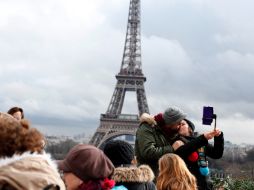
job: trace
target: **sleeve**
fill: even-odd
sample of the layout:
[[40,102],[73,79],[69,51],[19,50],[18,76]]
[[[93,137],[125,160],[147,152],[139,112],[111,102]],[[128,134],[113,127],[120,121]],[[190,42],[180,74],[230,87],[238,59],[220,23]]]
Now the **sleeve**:
[[[173,152],[173,149],[169,143],[167,145],[165,142],[165,145],[157,144],[155,136],[157,134],[153,131],[156,130],[150,126],[142,125],[141,125],[136,134],[136,138],[138,139],[138,147],[140,155],[143,159],[151,161],[157,160],[163,155],[167,153]],[[160,137],[156,137],[159,139],[160,139]]]
[[218,137],[214,137],[214,145],[208,144],[205,149],[206,153],[207,156],[214,159],[219,159],[223,156],[224,148],[224,136],[222,131],[221,133]]
[[145,184],[145,188],[144,189],[152,190],[156,190],[156,185],[152,182],[146,182]]
[[179,155],[180,157],[184,158],[184,159],[188,157],[192,152],[197,151],[197,149],[203,146],[206,146],[208,143],[207,139],[203,136],[205,135],[202,135],[198,136],[199,137],[193,139],[177,149],[176,151],[175,149],[175,153]]

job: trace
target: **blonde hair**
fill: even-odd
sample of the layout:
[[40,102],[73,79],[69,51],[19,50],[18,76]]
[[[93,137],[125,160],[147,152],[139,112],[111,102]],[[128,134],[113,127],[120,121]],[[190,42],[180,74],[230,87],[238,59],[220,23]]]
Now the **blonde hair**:
[[184,161],[177,155],[172,153],[168,153],[163,156],[159,159],[159,174],[157,180],[156,187],[157,185],[157,190],[197,190],[197,186],[196,179],[190,172],[187,167]]

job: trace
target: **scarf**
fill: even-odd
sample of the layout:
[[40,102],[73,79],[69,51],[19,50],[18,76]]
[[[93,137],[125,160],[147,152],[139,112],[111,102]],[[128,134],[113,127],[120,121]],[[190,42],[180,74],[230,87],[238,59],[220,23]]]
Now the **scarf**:
[[84,182],[79,186],[79,190],[111,190],[115,185],[115,181],[113,180],[111,180],[107,178],[103,180],[91,180]]

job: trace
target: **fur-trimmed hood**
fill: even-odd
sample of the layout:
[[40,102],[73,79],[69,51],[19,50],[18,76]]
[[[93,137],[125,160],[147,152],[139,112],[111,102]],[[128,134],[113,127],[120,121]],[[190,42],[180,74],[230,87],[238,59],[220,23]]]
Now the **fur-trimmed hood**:
[[142,123],[145,122],[152,126],[157,125],[156,120],[155,122],[154,116],[151,115],[147,113],[143,113],[140,117],[139,119],[141,124]]
[[154,176],[153,172],[149,166],[145,165],[142,165],[138,167],[133,166],[127,167],[120,167],[116,168],[112,177],[113,181],[114,179],[116,183],[121,182],[137,182],[139,183],[152,182],[154,178]]
[[18,161],[28,158],[39,158],[47,161],[50,166],[56,171],[58,171],[57,166],[57,164],[51,159],[51,155],[44,152],[41,154],[40,154],[36,152],[33,153],[29,152],[25,152],[22,154],[15,154],[11,157],[6,157],[0,158],[0,168]]
[[36,153],[25,152],[24,154],[18,155],[16,154],[11,157],[0,158],[0,183],[7,183],[14,187],[18,190],[31,189],[37,190],[38,189],[42,189],[49,185],[55,185],[59,186],[61,190],[65,190],[65,186],[58,172],[56,163],[52,160],[50,155],[45,153],[40,154]]

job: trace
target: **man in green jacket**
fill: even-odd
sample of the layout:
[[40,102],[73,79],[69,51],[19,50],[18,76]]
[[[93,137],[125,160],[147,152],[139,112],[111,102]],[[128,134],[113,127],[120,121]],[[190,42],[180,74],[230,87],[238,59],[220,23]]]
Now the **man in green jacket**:
[[148,114],[143,114],[140,119],[141,123],[136,133],[135,150],[136,157],[139,165],[144,164],[149,165],[152,169],[156,177],[158,173],[158,162],[159,158],[165,154],[175,152],[170,144],[170,140],[177,134],[180,127],[180,122],[186,118],[186,114],[177,107],[168,107],[163,114],[161,113],[153,117]]

